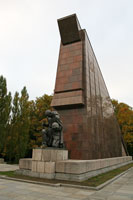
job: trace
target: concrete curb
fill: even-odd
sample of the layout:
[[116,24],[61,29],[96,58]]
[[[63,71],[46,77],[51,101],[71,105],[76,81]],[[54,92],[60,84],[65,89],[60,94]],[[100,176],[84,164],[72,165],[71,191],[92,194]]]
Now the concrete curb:
[[0,176],[0,179],[10,180],[14,181],[18,181],[28,183],[36,184],[50,186],[55,187],[59,187],[60,185],[60,183],[53,184],[51,183],[41,182],[37,181],[25,180],[26,179],[13,178],[5,176]]
[[1,179],[16,181],[24,182],[26,183],[37,184],[46,186],[59,187],[66,187],[75,188],[84,189],[93,190],[97,191],[100,190],[111,183],[116,180],[120,177],[122,176],[132,169],[133,167],[132,167],[127,170],[118,175],[102,184],[96,187],[86,186],[75,185],[71,184],[57,183],[55,184],[42,182],[27,180],[15,178],[13,178],[1,175],[0,178]]

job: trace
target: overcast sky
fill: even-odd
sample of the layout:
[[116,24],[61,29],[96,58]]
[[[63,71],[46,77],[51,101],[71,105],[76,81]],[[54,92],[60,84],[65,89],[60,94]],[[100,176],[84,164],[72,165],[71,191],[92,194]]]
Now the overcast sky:
[[2,75],[6,78],[7,82],[8,91],[11,91],[13,96],[15,91],[20,92],[24,86],[26,86],[31,100],[41,96],[45,93],[48,94],[52,94],[54,89],[59,51],[60,39],[57,22],[58,19],[71,14],[76,13],[80,23],[81,27],[86,29],[96,56],[105,81],[111,98],[114,98],[131,106],[133,106],[133,96],[132,92],[133,84],[133,6],[133,0],[0,0],[0,75]]

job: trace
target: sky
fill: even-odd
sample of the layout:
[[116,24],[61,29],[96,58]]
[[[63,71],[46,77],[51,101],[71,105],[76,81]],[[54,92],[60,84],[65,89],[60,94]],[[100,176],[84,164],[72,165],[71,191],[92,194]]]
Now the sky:
[[34,100],[38,97],[42,96],[45,94],[53,94],[55,83],[60,41],[60,37],[57,23],[57,19],[61,18],[68,15],[76,13],[82,29],[86,29],[101,70],[111,98],[116,99],[120,102],[123,102],[133,107],[133,95],[132,91],[133,85],[133,62],[132,58],[133,50],[133,0],[0,0],[0,75],[2,75],[6,78],[8,91],[11,91],[12,95],[17,91],[20,93],[23,87],[26,86],[30,100]]

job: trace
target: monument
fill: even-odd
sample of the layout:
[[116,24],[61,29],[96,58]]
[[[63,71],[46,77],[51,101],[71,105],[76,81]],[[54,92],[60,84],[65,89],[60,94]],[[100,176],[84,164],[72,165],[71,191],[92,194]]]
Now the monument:
[[[54,111],[47,110],[45,114],[47,118],[48,124],[44,124],[43,137],[43,147],[33,149],[32,155],[32,159],[20,159],[19,164],[19,169],[15,173],[36,177],[52,179],[57,179],[75,181],[81,181],[86,180],[90,177],[109,171],[132,162],[132,156],[126,156],[126,149],[124,145],[124,141],[122,139],[119,127],[115,117],[113,107],[104,81],[98,64],[93,50],[85,30],[80,27],[78,20],[75,14],[58,20],[58,22],[61,38],[60,50],[55,88],[53,99],[51,104],[54,109]],[[63,142],[66,148],[63,148]]]
[[55,87],[53,99],[51,105],[54,109],[58,111],[61,117],[64,126],[63,133],[64,141],[65,145],[69,152],[70,159],[80,159],[82,160],[95,159],[117,157],[124,155],[128,155],[122,141],[122,136],[114,112],[110,97],[95,55],[91,44],[88,37],[86,30],[82,29],[77,18],[76,14],[74,14],[60,19],[59,18],[58,23],[61,39],[60,49],[59,53],[58,66]]

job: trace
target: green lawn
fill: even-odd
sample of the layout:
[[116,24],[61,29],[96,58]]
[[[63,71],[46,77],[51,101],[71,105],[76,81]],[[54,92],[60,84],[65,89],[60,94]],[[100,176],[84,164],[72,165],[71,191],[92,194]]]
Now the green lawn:
[[90,178],[82,183],[86,184],[84,185],[93,186],[97,186],[111,179],[125,171],[132,167],[133,167],[133,163],[129,164],[125,166],[118,168],[100,175]]
[[21,175],[18,175],[16,174],[12,171],[4,172],[0,172],[0,175],[4,175],[10,177],[18,178],[20,179],[36,181],[48,183],[62,183],[78,185],[86,186],[90,186],[94,187],[98,186],[103,183],[109,180],[110,179],[111,179],[125,171],[132,167],[133,167],[133,163],[129,164],[125,166],[118,168],[100,175],[90,178],[88,180],[80,182],[70,181],[57,180],[45,179],[38,178]]

